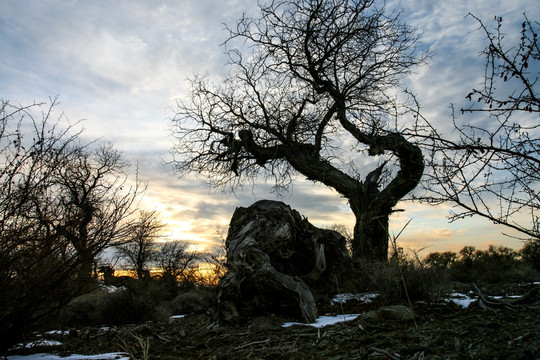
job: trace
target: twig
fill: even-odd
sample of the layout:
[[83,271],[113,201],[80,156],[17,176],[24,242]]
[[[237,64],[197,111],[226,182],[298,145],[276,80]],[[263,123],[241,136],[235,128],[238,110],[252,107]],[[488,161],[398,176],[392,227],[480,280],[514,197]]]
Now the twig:
[[[340,294],[339,282],[336,274],[334,272],[334,275],[336,283],[337,293]],[[339,303],[341,310],[342,315],[346,315],[345,314],[343,306],[343,302],[341,301],[339,301]]]
[[418,324],[417,324],[415,315],[413,309],[411,300],[408,291],[405,279],[399,262],[399,256],[397,246],[397,240],[401,234],[409,224],[412,220],[413,219],[409,219],[409,220],[403,227],[398,234],[398,235],[393,237],[392,242],[394,252],[398,257],[397,265],[400,275],[404,288],[405,293],[411,313],[413,318],[414,324],[416,329],[418,329]]
[[422,352],[418,352],[414,354],[411,358],[408,359],[410,360],[423,360],[425,357],[424,351],[420,351]]
[[145,339],[130,332],[129,334],[137,341],[137,344],[132,346],[133,345],[128,344],[125,338],[120,338],[120,346],[129,356],[131,360],[135,360],[139,358],[136,355],[136,350],[138,346],[142,354],[142,360],[148,360],[149,356],[150,343],[150,339],[148,337]]
[[368,349],[374,352],[379,353],[388,357],[391,359],[396,360],[400,360],[402,359],[398,356],[394,355],[389,352],[385,350],[379,349],[374,347],[370,347],[372,348]]
[[171,339],[167,337],[156,333],[155,335],[154,333],[154,337],[163,342],[167,343],[172,341]]
[[262,344],[271,342],[270,341],[270,339],[267,339],[263,340],[255,341],[242,345],[238,346],[233,350],[237,350],[254,345]]

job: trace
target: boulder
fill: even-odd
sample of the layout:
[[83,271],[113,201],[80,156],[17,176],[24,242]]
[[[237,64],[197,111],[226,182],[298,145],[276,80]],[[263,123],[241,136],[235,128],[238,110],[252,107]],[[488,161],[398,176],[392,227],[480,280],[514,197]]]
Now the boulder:
[[414,314],[409,307],[404,306],[400,305],[391,305],[389,306],[385,306],[362,315],[361,319],[372,321],[382,321],[380,320],[403,322],[414,321]]

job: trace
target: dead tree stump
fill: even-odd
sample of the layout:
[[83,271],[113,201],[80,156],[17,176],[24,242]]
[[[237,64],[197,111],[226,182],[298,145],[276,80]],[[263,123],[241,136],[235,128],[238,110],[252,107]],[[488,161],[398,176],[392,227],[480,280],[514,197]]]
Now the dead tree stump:
[[315,227],[297,212],[282,202],[266,200],[261,200],[246,208],[240,207],[236,209],[231,220],[226,243],[228,272],[219,283],[218,302],[218,313],[221,319],[227,321],[236,321],[257,314],[285,313],[301,319],[306,322],[314,322],[317,316],[317,308],[313,290],[328,291],[329,284],[334,284],[349,261],[345,238],[337,232]]

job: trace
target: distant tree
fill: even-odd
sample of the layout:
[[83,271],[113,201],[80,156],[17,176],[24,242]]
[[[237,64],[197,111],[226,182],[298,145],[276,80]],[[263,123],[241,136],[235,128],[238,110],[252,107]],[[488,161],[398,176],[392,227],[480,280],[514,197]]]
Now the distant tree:
[[[396,204],[419,183],[424,168],[423,157],[419,148],[400,133],[397,121],[406,110],[394,95],[399,92],[401,80],[426,58],[416,50],[417,37],[412,29],[401,22],[399,14],[387,12],[373,0],[286,0],[260,4],[260,17],[244,17],[229,29],[228,47],[239,39],[244,50],[229,49],[230,70],[228,78],[218,84],[212,84],[205,78],[197,77],[191,80],[191,102],[179,101],[177,114],[173,120],[177,145],[173,151],[176,171],[180,174],[194,172],[208,178],[216,186],[236,186],[262,175],[274,180],[276,190],[288,188],[293,178],[299,174],[334,189],[347,199],[356,218],[352,247],[354,258],[367,257],[387,261],[388,249],[388,220]],[[366,163],[377,163],[368,172]]]
[[[481,87],[470,91],[466,97],[472,104],[460,110],[464,114],[477,114],[482,123],[472,121],[462,124],[455,117],[453,133],[458,137],[442,134],[432,127],[426,143],[430,157],[425,186],[432,192],[428,200],[436,204],[444,202],[455,203],[457,210],[450,214],[451,221],[473,216],[479,216],[517,231],[526,238],[540,239],[540,98],[539,94],[540,52],[538,41],[538,22],[530,21],[525,15],[517,43],[509,43],[511,37],[503,33],[503,18],[495,17],[496,28],[492,30],[481,20],[473,16],[479,22],[481,31],[486,35],[484,80]],[[488,123],[481,113],[490,117]]]
[[521,250],[521,256],[523,261],[530,264],[536,270],[540,271],[540,241],[535,241],[531,240],[526,243]]
[[353,236],[350,230],[346,225],[342,224],[334,224],[330,226],[327,229],[335,231],[342,235],[346,239],[348,251],[352,251],[352,247],[351,245],[353,240]]
[[437,268],[448,268],[457,261],[458,257],[456,253],[451,251],[447,251],[443,252],[439,252],[431,253],[426,257],[425,262],[428,265]]
[[129,266],[135,270],[138,279],[142,279],[148,273],[154,254],[158,249],[157,241],[163,237],[162,232],[166,225],[160,221],[157,211],[140,211],[138,219],[131,224],[127,237],[127,241],[121,244],[116,247],[117,251],[120,256]]
[[226,264],[227,260],[227,251],[225,243],[226,239],[222,238],[221,244],[215,247],[210,251],[202,254],[202,259],[208,266],[208,270],[205,274],[205,279],[206,283],[213,285],[217,284],[222,277],[226,274],[227,270]]
[[460,250],[459,253],[459,258],[465,265],[470,266],[477,260],[478,256],[478,250],[473,246],[466,246]]
[[530,281],[531,279],[526,271],[523,271],[522,263],[519,259],[519,252],[507,247],[501,246],[490,245],[487,250],[483,250],[477,249],[473,246],[465,246],[459,253],[458,259],[451,264],[450,269],[450,273],[453,280],[464,282],[487,281],[485,282],[494,283],[504,281]]
[[158,244],[156,252],[154,254],[154,263],[161,272],[163,277],[170,280],[179,281],[185,280],[188,270],[202,257],[199,253],[187,250],[187,243],[180,241],[169,241]]

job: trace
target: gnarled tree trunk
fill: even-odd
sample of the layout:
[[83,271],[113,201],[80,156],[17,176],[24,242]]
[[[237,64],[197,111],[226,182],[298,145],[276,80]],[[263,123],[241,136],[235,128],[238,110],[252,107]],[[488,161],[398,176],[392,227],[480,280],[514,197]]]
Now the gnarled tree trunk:
[[349,262],[345,239],[335,231],[320,229],[311,224],[296,211],[281,202],[262,200],[247,208],[238,207],[231,220],[226,244],[227,250],[227,273],[219,283],[218,310],[221,320],[234,321],[256,314],[284,312],[302,319],[306,322],[314,322],[317,316],[316,301],[313,290],[323,291],[334,282]]

